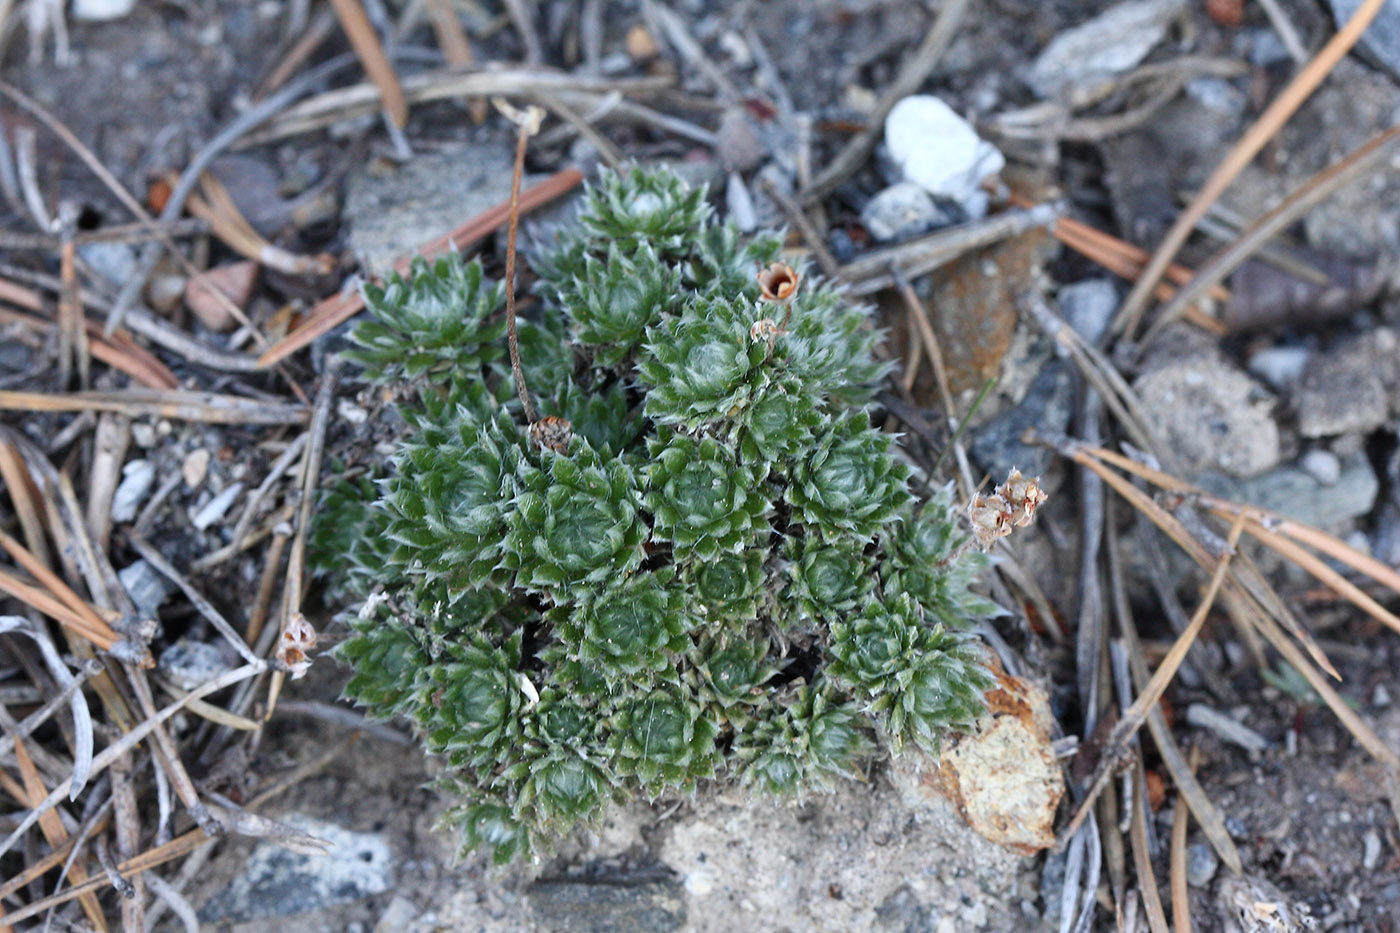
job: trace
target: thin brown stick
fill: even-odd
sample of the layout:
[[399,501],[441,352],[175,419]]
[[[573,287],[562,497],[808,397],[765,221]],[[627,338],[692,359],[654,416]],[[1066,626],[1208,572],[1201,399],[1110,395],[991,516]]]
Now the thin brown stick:
[[[97,323],[85,319],[84,324],[92,356],[111,367],[125,373],[146,388],[169,389],[177,388],[180,384],[173,373],[155,357],[132,341],[124,331],[107,338]],[[0,307],[0,323],[15,323],[39,333],[51,333],[55,326],[53,322],[44,318]]]
[[[364,308],[363,295],[357,291],[349,294],[337,294],[318,303],[306,316],[302,324],[268,349],[256,362],[256,368],[264,368],[277,363],[350,318]],[[411,256],[403,257],[395,263],[393,269],[400,274],[407,274],[413,257],[419,255],[430,259],[450,251],[461,251],[469,248],[509,220],[510,202],[506,201],[492,207],[458,227],[423,244]],[[563,195],[582,182],[582,173],[574,168],[566,168],[520,194],[517,209],[521,213],[533,210]]]
[[1289,84],[1226,155],[1167,233],[1120,309],[1112,325],[1112,332],[1132,337],[1141,321],[1154,288],[1201,218],[1261,149],[1275,135],[1355,44],[1383,7],[1385,0],[1364,0],[1351,17],[1314,58]]
[[534,425],[539,419],[532,402],[521,363],[518,344],[516,312],[516,270],[520,191],[525,156],[530,136],[537,132],[544,112],[535,107],[523,114],[515,114],[498,101],[497,106],[518,124],[518,130],[508,214],[507,247],[505,267],[505,284],[507,336],[512,371],[518,396],[521,400],[527,424]]
[[468,38],[451,0],[426,0],[425,4],[430,24],[432,28],[439,48],[448,64],[455,67],[468,67],[474,64],[475,60]]
[[408,104],[396,72],[385,53],[378,37],[359,0],[331,0],[331,4],[352,47],[368,75],[378,90],[383,108],[395,125],[400,128],[405,127],[408,117]]
[[919,336],[922,345],[930,360],[945,417],[950,425],[957,418],[940,344],[933,329],[930,312],[914,291],[912,285],[896,265],[890,270],[906,308],[909,317]]
[[[23,741],[17,740],[14,745],[16,762],[24,783],[23,789],[27,798],[24,802],[29,806],[36,806],[48,793],[30,757]],[[46,841],[51,846],[61,846],[69,837],[57,812],[51,810],[40,819],[39,824]],[[98,930],[107,931],[106,920],[95,894],[89,892],[80,897],[80,903],[85,914]],[[70,874],[74,881],[80,883],[86,880],[88,876],[85,866],[79,861],[71,866]]]

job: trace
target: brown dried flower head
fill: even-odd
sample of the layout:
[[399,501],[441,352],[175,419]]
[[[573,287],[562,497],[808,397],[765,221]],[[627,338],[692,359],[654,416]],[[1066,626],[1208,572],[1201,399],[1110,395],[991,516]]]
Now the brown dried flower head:
[[1022,527],[1031,524],[1034,520],[1037,509],[1049,496],[1041,487],[1038,478],[1025,478],[1018,469],[1013,469],[1008,476],[1007,481],[998,489],[1011,507],[1013,512],[1012,524],[1016,527]]
[[751,339],[755,341],[763,340],[767,340],[770,344],[777,335],[779,331],[778,326],[772,319],[764,318],[754,322],[751,327],[750,332]]
[[968,508],[968,517],[977,543],[985,551],[995,540],[1010,534],[1013,529],[1031,524],[1039,507],[1048,497],[1037,478],[1027,478],[1017,469],[1012,469],[1006,481],[988,495],[975,494]]
[[773,262],[769,267],[758,272],[757,281],[760,286],[762,299],[775,302],[786,302],[792,298],[800,283],[800,277],[797,271],[785,263]]
[[529,435],[533,443],[538,447],[548,447],[562,454],[567,453],[572,434],[571,422],[559,416],[545,416],[529,426]]
[[304,676],[311,665],[311,660],[308,653],[315,647],[318,637],[314,628],[301,612],[295,612],[290,618],[281,638],[277,655],[278,660],[286,664],[290,671],[291,679],[299,679]]

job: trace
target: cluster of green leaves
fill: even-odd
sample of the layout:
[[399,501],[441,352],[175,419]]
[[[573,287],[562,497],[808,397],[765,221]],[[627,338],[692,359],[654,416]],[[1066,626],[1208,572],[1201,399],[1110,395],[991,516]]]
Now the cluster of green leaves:
[[871,426],[865,407],[885,370],[871,355],[875,334],[866,315],[827,283],[802,282],[786,329],[769,338],[753,324],[784,319],[786,308],[761,300],[755,272],[778,257],[774,235],[743,241],[732,226],[716,224],[702,198],[669,173],[639,170],[606,177],[588,191],[583,217],[533,261],[541,302],[538,319],[521,321],[522,369],[543,413],[569,420],[573,435],[564,453],[530,443],[505,355],[500,290],[486,281],[478,264],[441,259],[365,292],[374,319],[353,333],[367,380],[395,386],[407,428],[382,476],[343,480],[327,493],[312,540],[315,565],[363,603],[338,654],[355,668],[345,692],[375,717],[406,717],[445,766],[444,785],[465,799],[450,815],[468,847],[490,845],[499,861],[538,851],[577,822],[598,818],[608,801],[694,789],[701,780],[730,779],[766,792],[794,793],[852,775],[881,747],[935,749],[941,732],[972,723],[988,680],[966,626],[996,608],[967,589],[984,559],[966,548],[948,494],[916,504],[890,436]]

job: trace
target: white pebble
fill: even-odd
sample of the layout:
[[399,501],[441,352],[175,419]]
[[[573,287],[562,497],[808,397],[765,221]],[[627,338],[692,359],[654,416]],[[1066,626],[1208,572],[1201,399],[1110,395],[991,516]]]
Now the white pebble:
[[913,95],[898,101],[885,120],[885,143],[891,158],[906,179],[916,183],[932,195],[953,200],[974,219],[986,212],[987,196],[979,187],[984,179],[1000,171],[1006,160],[996,147],[980,138],[971,125],[939,98],[929,95]]
[[76,21],[98,22],[118,19],[128,15],[134,8],[136,0],[73,0],[71,7],[71,14]]
[[192,524],[199,530],[204,531],[222,518],[244,488],[241,482],[232,484],[213,498],[202,508],[197,511],[191,518]]
[[137,459],[126,464],[122,470],[123,477],[114,494],[111,507],[111,516],[114,522],[129,522],[135,519],[138,510],[148,495],[154,483],[155,467],[149,460]]

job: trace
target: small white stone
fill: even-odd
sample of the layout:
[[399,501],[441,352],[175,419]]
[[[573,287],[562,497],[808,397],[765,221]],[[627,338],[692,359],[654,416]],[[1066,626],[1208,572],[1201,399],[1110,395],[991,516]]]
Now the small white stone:
[[123,477],[114,494],[111,507],[111,516],[114,522],[129,522],[135,519],[138,510],[153,486],[155,477],[155,467],[149,460],[139,459],[127,463],[122,470]]
[[872,237],[879,242],[897,241],[916,236],[932,228],[939,221],[940,213],[931,196],[918,184],[906,181],[898,183],[879,192],[861,210],[861,221]]
[[1388,706],[1391,702],[1391,696],[1386,688],[1383,684],[1377,684],[1373,692],[1372,703],[1376,708],[1383,708]]
[[213,498],[190,518],[195,528],[201,531],[205,530],[222,518],[242,491],[243,483],[233,483]]
[[979,137],[971,125],[939,98],[929,95],[913,95],[898,101],[885,120],[885,143],[892,160],[906,179],[919,185],[930,194],[952,200],[974,219],[985,214],[987,198],[979,186],[984,179],[999,172],[1005,166],[1005,159],[997,148]]
[[347,398],[342,398],[337,401],[337,415],[346,423],[359,425],[365,423],[368,418],[368,411]]
[[134,422],[131,426],[131,435],[134,443],[143,448],[151,448],[157,441],[157,433],[153,425],[145,422]]
[[73,0],[71,7],[71,14],[75,21],[95,22],[115,20],[127,16],[134,8],[136,0]]
[[1381,841],[1375,830],[1368,830],[1364,837],[1363,844],[1364,848],[1362,865],[1368,871],[1374,870],[1379,861],[1381,850]]
[[700,865],[686,875],[683,884],[688,893],[697,896],[704,896],[713,892],[718,880],[716,871],[708,865]]
[[1300,467],[1321,485],[1330,487],[1337,483],[1341,475],[1341,461],[1335,454],[1328,450],[1318,448],[1307,451],[1299,459],[1298,463]]
[[193,489],[199,486],[207,475],[211,457],[210,451],[205,448],[198,448],[187,455],[184,459],[181,466],[182,477],[188,489]]

